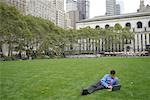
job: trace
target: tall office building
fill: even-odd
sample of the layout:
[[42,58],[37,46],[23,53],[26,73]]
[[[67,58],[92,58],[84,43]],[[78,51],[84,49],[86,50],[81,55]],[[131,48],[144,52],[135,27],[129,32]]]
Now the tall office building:
[[[64,11],[64,0],[49,0],[52,4],[56,6],[57,9]],[[48,0],[46,0],[46,1],[47,1]]]
[[64,0],[51,0],[49,1],[53,4],[56,11],[56,25],[58,25],[60,27],[65,28],[65,17],[64,4]]
[[66,3],[66,13],[69,18],[71,21],[70,22],[71,28],[74,28],[75,30],[76,26],[76,22],[79,21],[79,12],[77,6],[77,2],[73,0],[67,0]]
[[[124,1],[122,0],[116,0],[116,15],[119,15],[124,13]],[[120,6],[120,7],[119,8],[119,6]]]
[[90,5],[89,0],[77,0],[77,5],[79,12],[79,20],[88,19],[89,17],[89,9]]
[[76,11],[78,9],[77,6],[77,1],[73,0],[66,0],[66,12],[72,11]]
[[106,0],[106,15],[110,16],[115,15],[116,15],[116,0]]
[[116,4],[116,15],[120,15],[121,13],[121,8],[120,4]]
[[1,0],[2,2],[6,2],[7,4],[15,6],[21,13],[25,15],[26,13],[26,0]]
[[71,19],[70,19],[68,14],[66,12],[65,15],[65,27],[63,28],[68,29],[72,29],[73,27],[71,25]]
[[56,10],[54,9],[54,5],[49,2],[48,0],[44,1],[46,0],[27,0],[26,5],[27,3],[26,14],[27,15],[31,15],[36,17],[40,17],[44,19],[47,19],[53,22],[54,24],[56,21]]
[[65,17],[64,4],[64,0],[1,0],[5,2],[6,2],[6,3],[11,5],[15,5],[17,9],[21,11],[24,15],[31,15],[36,17],[40,17],[44,19],[50,20],[51,21],[60,27],[64,28],[65,26]]

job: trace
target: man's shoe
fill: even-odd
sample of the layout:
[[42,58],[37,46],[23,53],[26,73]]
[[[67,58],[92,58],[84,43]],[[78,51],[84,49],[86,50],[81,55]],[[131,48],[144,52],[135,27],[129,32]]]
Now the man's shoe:
[[81,95],[88,95],[89,93],[87,89],[83,89]]

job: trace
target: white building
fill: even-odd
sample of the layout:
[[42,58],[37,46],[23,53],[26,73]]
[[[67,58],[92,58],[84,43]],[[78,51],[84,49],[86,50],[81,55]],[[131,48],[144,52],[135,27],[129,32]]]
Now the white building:
[[[92,28],[96,28],[98,25],[101,28],[109,27],[113,26],[118,23],[122,26],[124,27],[126,26],[130,27],[130,30],[135,33],[134,39],[133,41],[132,39],[130,44],[125,44],[125,47],[120,47],[113,45],[113,48],[115,48],[115,52],[121,52],[126,50],[126,46],[127,47],[131,48],[130,51],[135,53],[144,52],[147,44],[148,46],[150,43],[150,12],[143,12],[141,13],[135,13],[127,14],[112,16],[101,16],[85,20],[81,21],[77,23],[77,29],[86,27],[88,26]],[[102,48],[103,41],[101,41],[100,48]],[[101,50],[102,52],[102,49]]]

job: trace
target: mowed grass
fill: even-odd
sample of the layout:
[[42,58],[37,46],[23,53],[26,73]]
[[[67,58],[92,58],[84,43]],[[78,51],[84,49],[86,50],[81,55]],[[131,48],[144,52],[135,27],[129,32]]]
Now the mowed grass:
[[[0,100],[150,100],[150,58],[83,58],[81,59],[62,59],[40,60],[18,61],[6,62],[0,62]],[[86,96],[81,96],[80,93],[81,89],[89,86],[95,83],[103,77],[107,72],[108,74],[110,69],[115,69],[117,72],[117,77],[119,77],[122,87],[120,91],[110,92],[103,90],[97,91],[90,95]]]

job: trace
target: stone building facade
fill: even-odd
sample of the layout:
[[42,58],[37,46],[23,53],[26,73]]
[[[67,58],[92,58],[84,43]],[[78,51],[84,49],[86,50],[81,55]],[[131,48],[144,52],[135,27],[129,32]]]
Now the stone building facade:
[[[130,48],[129,52],[132,53],[140,53],[145,52],[147,44],[148,45],[150,45],[150,12],[142,12],[140,13],[134,13],[121,15],[111,16],[100,16],[93,18],[81,21],[76,24],[77,25],[77,29],[87,27],[95,28],[97,27],[104,28],[113,26],[118,23],[123,27],[130,27],[130,31],[135,33],[134,38],[130,43],[124,45],[124,47],[122,47],[115,45],[112,46],[113,50],[111,48],[111,52],[127,52],[127,48]],[[107,49],[103,48],[104,41],[101,40],[100,47],[100,51],[102,51],[106,52],[106,50]]]

